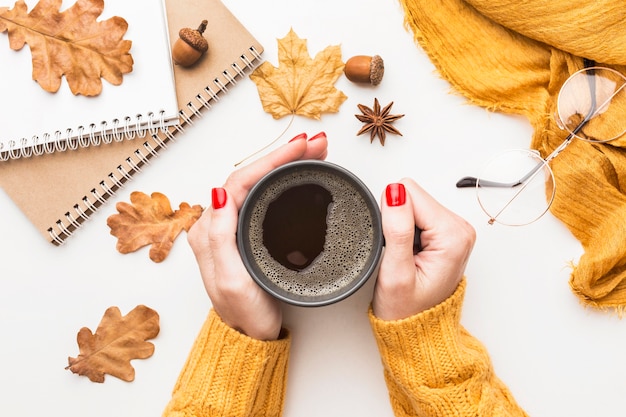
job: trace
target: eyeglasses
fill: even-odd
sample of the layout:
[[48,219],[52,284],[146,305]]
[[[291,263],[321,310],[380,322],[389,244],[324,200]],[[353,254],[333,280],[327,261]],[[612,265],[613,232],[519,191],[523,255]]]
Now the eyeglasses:
[[571,75],[563,84],[558,94],[555,118],[557,125],[569,133],[563,142],[543,160],[537,150],[510,150],[492,159],[478,177],[464,177],[456,183],[457,188],[475,187],[478,201],[482,209],[489,217],[489,224],[498,223],[508,225],[525,225],[536,221],[547,212],[555,196],[556,184],[549,162],[558,155],[576,138],[589,142],[602,143],[616,139],[626,133],[626,76],[611,68],[595,66],[593,61],[585,60],[585,67]]

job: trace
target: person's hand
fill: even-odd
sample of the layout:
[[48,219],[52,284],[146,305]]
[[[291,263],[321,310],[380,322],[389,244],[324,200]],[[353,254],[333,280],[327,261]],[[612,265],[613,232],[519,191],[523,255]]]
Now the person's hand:
[[[381,263],[372,303],[373,313],[379,318],[385,320],[396,320],[406,318],[433,307],[448,298],[454,291],[462,279],[464,271],[475,241],[475,231],[470,224],[440,204],[411,179],[404,179],[398,183],[387,185],[381,204],[382,222],[386,245]],[[421,230],[421,242],[422,250],[416,254],[412,253],[415,225]]]
[[301,159],[325,159],[327,152],[327,140],[325,134],[321,133],[307,140],[305,135],[299,135],[286,144],[258,160],[232,173],[228,178],[222,188],[213,188],[212,193],[212,206],[205,210],[202,216],[189,231],[188,240],[198,263],[203,281],[214,308],[224,322],[231,327],[253,338],[261,340],[273,340],[279,337],[282,324],[282,314],[278,301],[263,290],[253,281],[242,262],[236,243],[238,212],[249,191],[265,174],[286,163]]

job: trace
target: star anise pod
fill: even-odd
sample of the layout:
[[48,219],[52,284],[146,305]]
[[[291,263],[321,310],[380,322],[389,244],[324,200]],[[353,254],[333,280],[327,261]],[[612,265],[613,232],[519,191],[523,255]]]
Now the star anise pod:
[[381,143],[384,146],[386,135],[387,132],[402,136],[402,134],[391,124],[395,121],[405,116],[403,115],[389,115],[393,102],[391,102],[382,109],[377,98],[375,98],[373,109],[362,104],[358,104],[358,107],[362,113],[361,115],[354,115],[357,119],[366,124],[357,132],[357,136],[370,131],[370,142],[372,142],[377,135]]

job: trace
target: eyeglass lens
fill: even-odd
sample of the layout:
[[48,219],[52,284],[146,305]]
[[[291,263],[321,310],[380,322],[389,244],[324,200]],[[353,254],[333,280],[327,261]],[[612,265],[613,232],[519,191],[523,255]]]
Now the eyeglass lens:
[[626,131],[626,79],[620,72],[607,68],[594,67],[582,70],[574,74],[564,83],[559,94],[557,104],[557,121],[561,127],[583,140],[595,142],[604,142],[613,140],[623,135]]
[[[517,226],[529,224],[540,218],[548,209],[554,196],[555,187],[552,172],[548,164],[535,151],[518,149],[505,152],[492,159],[485,167],[478,179],[476,190],[478,201],[482,209],[489,217],[489,224],[496,222],[504,225]],[[482,178],[488,178],[501,184],[510,184],[510,187],[502,187],[484,186]],[[524,181],[518,182],[523,176],[527,177]]]
[[496,222],[508,225],[524,225],[536,221],[549,209],[555,194],[555,181],[547,161],[557,156],[570,142],[574,137],[591,142],[606,142],[623,136],[626,131],[626,77],[613,69],[601,67],[590,67],[576,72],[563,84],[557,99],[556,121],[561,127],[569,132],[569,136],[546,160],[542,159],[536,151],[524,150],[509,151],[493,159],[485,168],[478,178],[466,177],[457,182],[457,187],[475,186],[479,205],[488,216],[490,225]]

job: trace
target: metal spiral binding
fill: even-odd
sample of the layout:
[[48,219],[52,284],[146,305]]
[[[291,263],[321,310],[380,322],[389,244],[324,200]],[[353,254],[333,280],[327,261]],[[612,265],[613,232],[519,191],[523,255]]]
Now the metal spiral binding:
[[[50,136],[46,135],[41,143],[36,141],[31,153],[37,155],[59,151],[58,146],[78,146],[117,142],[127,139],[150,136],[129,156],[125,159],[124,164],[116,167],[118,173],[110,172],[106,179],[101,181],[98,187],[91,190],[91,196],[84,196],[81,201],[73,206],[72,211],[65,213],[65,219],[57,221],[48,231],[52,243],[59,246],[69,237],[120,189],[137,173],[142,172],[142,167],[151,163],[152,159],[158,157],[160,152],[177,139],[177,134],[184,133],[187,126],[194,124],[194,119],[202,116],[202,109],[211,109],[213,103],[219,101],[222,95],[228,92],[227,86],[236,84],[238,78],[243,78],[247,71],[252,71],[261,60],[261,56],[254,47],[249,47],[248,54],[243,54],[239,57],[241,62],[231,64],[232,73],[226,70],[221,74],[226,81],[215,78],[210,85],[205,86],[195,97],[196,102],[189,102],[179,112],[181,123],[171,126],[165,126],[162,111],[159,122],[155,122],[153,114],[149,114],[147,128],[138,130],[137,126],[131,127],[132,118],[127,117],[123,122],[117,119],[112,121],[113,125],[110,130],[106,129],[106,122],[101,122],[102,130],[107,134],[95,135],[95,125],[90,125],[86,134],[82,130],[73,143],[62,141],[64,145],[58,145],[56,141],[50,141]],[[13,149],[3,150],[0,143],[0,161],[9,159]],[[61,132],[55,132],[55,139],[60,138]]]
[[227,84],[223,83],[219,78],[215,78],[213,81],[216,85],[218,88],[218,92],[228,92]]
[[134,118],[126,117],[122,127],[118,119],[113,119],[111,129],[107,121],[100,122],[100,130],[97,124],[93,123],[86,126],[80,126],[66,129],[66,139],[61,139],[62,131],[56,131],[52,134],[45,133],[40,137],[35,135],[29,139],[23,138],[18,141],[21,146],[16,146],[18,142],[10,140],[5,144],[0,141],[0,161],[23,158],[78,149],[82,147],[95,146],[137,137],[144,138],[148,132],[151,136],[161,131],[165,131],[169,128],[165,125],[165,112],[161,110],[158,115],[151,112],[147,114],[147,118],[138,113]]
[[[73,208],[80,218],[80,222],[88,220],[89,216],[82,208],[79,204],[75,204]],[[83,201],[87,206],[89,203],[87,197],[83,197]]]
[[221,99],[220,98],[217,92],[213,91],[210,87],[211,86],[206,86],[203,91],[207,94],[209,95],[209,99],[214,101],[217,102]]
[[101,129],[102,133],[101,138],[102,143],[107,144],[108,144],[112,143],[113,139],[113,132],[109,132],[108,125],[107,121],[102,121],[101,124]]

